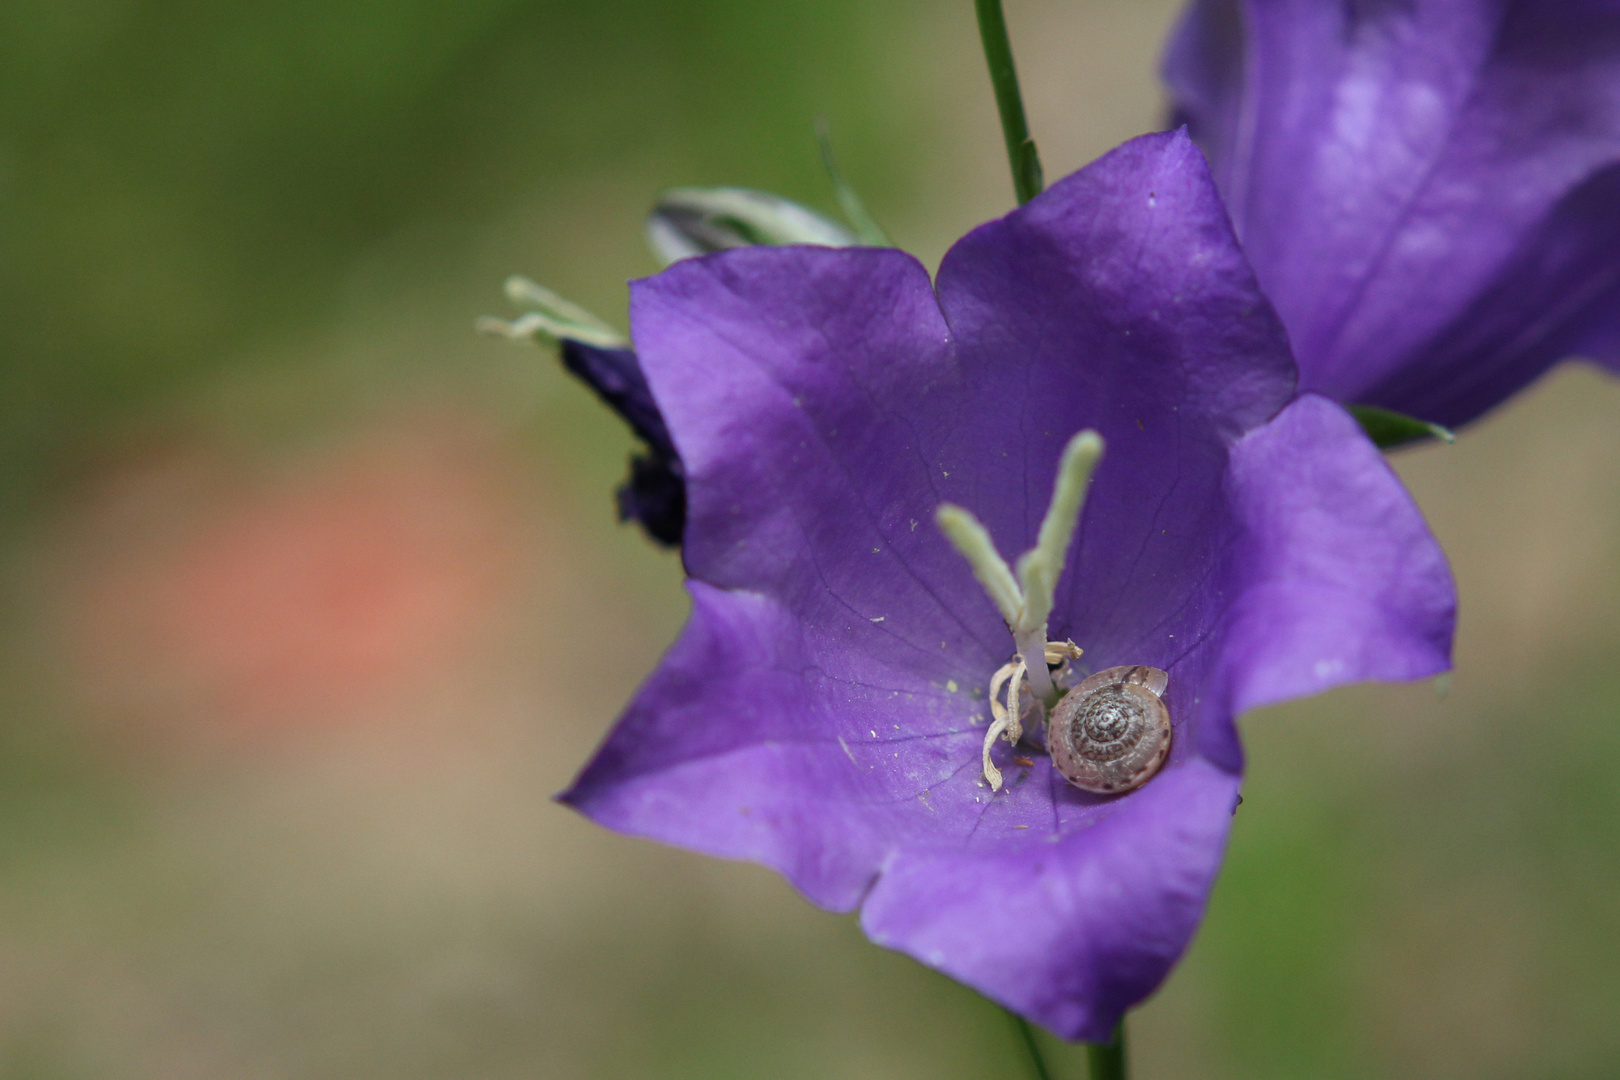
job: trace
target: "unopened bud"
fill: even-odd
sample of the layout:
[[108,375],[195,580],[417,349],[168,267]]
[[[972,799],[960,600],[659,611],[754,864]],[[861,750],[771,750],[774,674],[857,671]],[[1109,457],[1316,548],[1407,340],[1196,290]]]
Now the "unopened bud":
[[665,192],[650,214],[646,225],[648,241],[655,254],[667,265],[688,257],[744,246],[802,244],[835,247],[854,246],[858,241],[849,230],[815,211],[776,195],[740,188],[679,188]]

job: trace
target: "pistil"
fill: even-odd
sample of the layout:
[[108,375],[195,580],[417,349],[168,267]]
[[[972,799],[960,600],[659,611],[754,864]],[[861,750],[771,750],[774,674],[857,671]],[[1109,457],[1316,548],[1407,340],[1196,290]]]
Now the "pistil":
[[[967,561],[1004,618],[1013,637],[1016,659],[998,671],[991,681],[992,725],[984,743],[984,775],[995,791],[1001,787],[1001,775],[990,760],[989,751],[998,735],[1015,744],[1022,735],[1021,689],[1027,679],[1039,718],[1061,695],[1048,667],[1081,655],[1073,643],[1049,642],[1047,625],[1053,605],[1056,585],[1077,525],[1089,481],[1103,452],[1103,439],[1089,428],[1073,437],[1064,449],[1051,499],[1034,547],[1017,559],[1017,576],[998,552],[986,528],[970,511],[952,504],[941,504],[936,513],[937,524]],[[999,702],[1001,688],[1009,682],[1005,707]]]

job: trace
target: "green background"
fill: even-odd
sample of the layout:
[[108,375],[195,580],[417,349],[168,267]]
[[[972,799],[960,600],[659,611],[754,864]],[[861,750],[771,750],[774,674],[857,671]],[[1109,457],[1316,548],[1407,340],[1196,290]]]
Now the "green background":
[[[815,911],[770,875],[598,832],[551,802],[670,639],[685,613],[678,564],[612,520],[609,500],[630,440],[544,353],[472,334],[477,315],[506,313],[500,281],[522,271],[622,324],[625,280],[657,269],[640,242],[640,216],[663,186],[727,183],[765,188],[830,209],[811,131],[826,116],[846,172],[899,243],[934,264],[956,234],[1011,207],[1011,191],[967,0],[605,0],[597,2],[13,0],[0,8],[0,675],[0,1076],[23,1078],[968,1077],[1018,1075],[1017,1049],[1003,1018],[970,993],[862,940],[851,919]],[[1397,461],[1453,558],[1464,607],[1452,687],[1357,688],[1246,718],[1251,773],[1211,912],[1185,963],[1130,1023],[1138,1077],[1608,1077],[1620,1055],[1620,677],[1613,661],[1620,638],[1620,385],[1572,367],[1446,446],[1401,453]],[[1019,0],[1007,5],[1036,133],[1052,178],[1158,122],[1164,106],[1152,70],[1174,6],[1163,1]],[[1082,1076],[1078,1054],[1053,1046],[1064,1076]]]

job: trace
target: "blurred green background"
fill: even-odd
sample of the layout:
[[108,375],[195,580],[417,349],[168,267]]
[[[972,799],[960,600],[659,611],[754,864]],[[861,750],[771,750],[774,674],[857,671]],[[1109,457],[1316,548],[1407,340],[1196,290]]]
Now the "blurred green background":
[[[475,316],[506,313],[500,281],[521,271],[622,323],[626,279],[653,271],[639,222],[656,191],[677,184],[741,183],[830,207],[811,131],[826,116],[846,171],[899,242],[932,264],[961,231],[1010,207],[1011,194],[967,0],[238,1],[10,0],[0,11],[0,666],[0,1075],[9,1078],[920,1078],[1018,1075],[1016,1048],[1001,1016],[966,991],[862,940],[851,919],[814,911],[771,875],[605,834],[550,803],[672,636],[685,613],[677,563],[613,521],[609,504],[630,440],[546,355],[472,335]],[[1353,689],[1246,719],[1252,770],[1210,916],[1183,966],[1131,1023],[1138,1077],[1610,1077],[1620,1061],[1620,614],[1620,385],[1572,367],[1446,447],[1403,454],[1399,464],[1453,556],[1463,598],[1458,672],[1445,698],[1429,686]],[[1034,128],[1052,177],[1157,124],[1164,105],[1152,69],[1175,6],[1165,0],[1009,0]],[[1054,1048],[1065,1077],[1082,1076],[1076,1052]]]

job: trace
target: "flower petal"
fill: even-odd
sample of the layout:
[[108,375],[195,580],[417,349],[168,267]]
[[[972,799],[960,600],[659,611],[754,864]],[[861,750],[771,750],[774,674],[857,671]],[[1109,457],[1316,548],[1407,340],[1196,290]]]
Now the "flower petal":
[[1171,43],[1165,70],[1181,110],[1206,148],[1256,272],[1290,330],[1305,387],[1345,402],[1376,404],[1452,426],[1475,417],[1570,352],[1594,319],[1613,317],[1620,224],[1620,186],[1603,173],[1620,161],[1620,5],[1608,0],[1425,0],[1400,4],[1346,4],[1304,0],[1198,0]]
[[639,438],[659,457],[674,460],[676,456],[667,428],[635,353],[629,349],[601,347],[566,338],[560,341],[561,358],[565,368],[592,389],[604,403],[622,418]]
[[[868,769],[859,768],[837,722],[812,684],[796,619],[779,605],[753,593],[724,591],[693,581],[693,614],[679,639],[584,772],[560,799],[608,827],[723,857],[753,860],[778,870],[816,903],[839,911],[854,908],[884,857],[883,819],[864,804],[887,801]],[[857,742],[869,765],[887,752]],[[970,731],[958,751],[971,756],[977,737]]]
[[1244,524],[1244,539],[1233,555],[1239,570],[1223,666],[1232,680],[1231,707],[1235,713],[1355,681],[1419,679],[1448,669],[1457,600],[1445,557],[1410,497],[1384,459],[1345,410],[1318,396],[1304,395],[1271,423],[1239,443],[1232,456],[1230,490]]
[[1455,423],[1476,416],[1516,393],[1550,366],[1568,357],[1581,356],[1620,366],[1620,178],[1620,168],[1611,168],[1566,197],[1546,222],[1523,241],[1513,261],[1497,277],[1496,282],[1434,338],[1420,362],[1397,369],[1361,397],[1368,402],[1400,401],[1423,415]]
[[906,952],[1069,1039],[1107,1042],[1124,1012],[1155,990],[1181,954],[1200,919],[1222,855],[1237,799],[1238,777],[1203,761],[1164,774],[1092,828],[1037,844],[985,853],[953,852],[900,853],[886,868],[862,908],[862,927],[875,942]]

